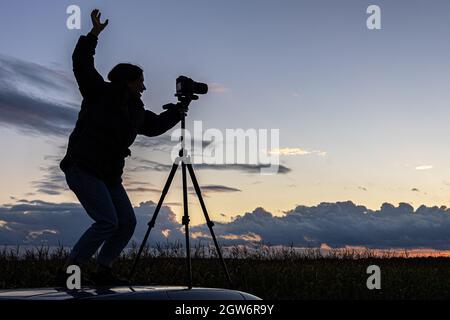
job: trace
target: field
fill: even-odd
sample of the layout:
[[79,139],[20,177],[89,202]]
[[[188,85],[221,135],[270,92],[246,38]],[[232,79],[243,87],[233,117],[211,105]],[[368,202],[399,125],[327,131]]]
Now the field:
[[[250,251],[242,247],[231,247],[226,253],[226,262],[234,284],[233,289],[241,290],[266,299],[282,300],[303,299],[390,299],[450,299],[450,258],[414,258],[375,254],[369,250],[362,252],[350,251],[337,251],[325,256],[315,249],[299,252],[291,248],[276,249],[262,245],[259,249]],[[6,248],[0,249],[0,288],[5,289],[54,286],[54,273],[63,264],[68,252],[64,247],[52,251],[47,247],[33,248],[20,253],[20,248],[14,249]],[[133,282],[139,284],[182,285],[186,284],[186,265],[182,245],[178,243],[166,244],[145,250]],[[214,255],[214,249],[199,244],[192,250],[193,286],[210,287],[229,287],[218,259]],[[121,256],[114,266],[119,276],[126,277],[136,253],[136,247]],[[365,284],[369,276],[366,272],[369,265],[378,265],[381,270],[381,290],[369,290]],[[89,274],[94,271],[95,266],[93,262],[83,268],[83,273]]]

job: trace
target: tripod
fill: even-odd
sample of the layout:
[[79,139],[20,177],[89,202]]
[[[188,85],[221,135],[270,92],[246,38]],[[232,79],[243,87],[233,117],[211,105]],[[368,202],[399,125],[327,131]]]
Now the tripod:
[[213,229],[214,224],[210,219],[205,205],[203,199],[200,188],[195,175],[190,159],[185,150],[185,114],[191,101],[197,99],[198,97],[194,95],[189,97],[183,96],[178,96],[179,103],[183,109],[181,123],[181,148],[179,152],[179,155],[174,162],[154,213],[148,224],[148,228],[140,247],[129,276],[130,281],[133,278],[136,268],[145,245],[146,244],[151,230],[155,225],[156,220],[163,202],[172,182],[173,178],[180,163],[182,168],[183,198],[183,204],[184,214],[182,219],[182,223],[185,228],[186,254],[188,277],[188,286],[190,290],[192,287],[192,271],[189,234],[189,217],[188,208],[186,167],[188,171],[203,212],[221,263],[230,286],[232,286],[232,282]]

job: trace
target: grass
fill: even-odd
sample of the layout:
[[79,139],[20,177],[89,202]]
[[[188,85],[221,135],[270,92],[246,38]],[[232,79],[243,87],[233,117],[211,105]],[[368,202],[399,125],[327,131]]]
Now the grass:
[[[263,245],[254,250],[237,246],[225,250],[226,263],[234,283],[233,289],[244,291],[258,296],[264,299],[391,299],[447,299],[450,295],[450,259],[442,257],[416,258],[408,258],[406,253],[402,256],[387,253],[383,255],[376,254],[372,251],[339,250],[331,251],[329,255],[323,256],[318,249],[305,250],[300,252],[291,247],[281,249]],[[26,250],[5,248],[0,249],[0,288],[4,289],[54,286],[54,275],[57,269],[62,266],[69,251],[61,247],[54,250],[44,246]],[[180,243],[164,243],[144,250],[134,281],[139,284],[182,285],[186,284],[186,264],[183,247]],[[207,287],[228,287],[227,281],[214,249],[206,245],[199,244],[192,248],[192,265],[194,286]],[[115,264],[115,269],[120,276],[126,277],[137,252],[135,245],[131,250],[125,252]],[[368,265],[378,265],[381,269],[381,290],[367,290],[366,281],[369,276],[366,272]],[[93,260],[82,270],[88,274],[95,270],[95,265]]]

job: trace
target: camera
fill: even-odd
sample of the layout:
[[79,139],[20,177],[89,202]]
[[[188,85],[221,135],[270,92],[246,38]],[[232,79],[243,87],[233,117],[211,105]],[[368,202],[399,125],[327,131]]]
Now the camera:
[[204,83],[196,82],[190,78],[189,78],[185,76],[179,76],[176,80],[176,96],[181,97],[187,97],[196,99],[196,94],[206,94],[208,91],[208,85]]
[[204,83],[196,82],[190,78],[183,76],[179,76],[176,80],[176,92],[175,96],[178,97],[178,103],[174,104],[170,103],[163,106],[163,109],[167,110],[175,107],[185,109],[183,110],[187,111],[189,105],[192,100],[198,100],[198,94],[206,94],[208,91],[208,86]]

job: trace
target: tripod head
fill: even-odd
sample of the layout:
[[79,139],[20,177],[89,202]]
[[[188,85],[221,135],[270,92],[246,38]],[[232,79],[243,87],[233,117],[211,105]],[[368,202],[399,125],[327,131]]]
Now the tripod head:
[[189,110],[189,104],[190,104],[192,100],[197,100],[198,98],[198,96],[183,96],[176,94],[174,95],[177,96],[178,100],[178,103],[176,104],[171,103],[167,104],[162,107],[164,110],[168,110],[174,108],[182,109],[185,113]]

